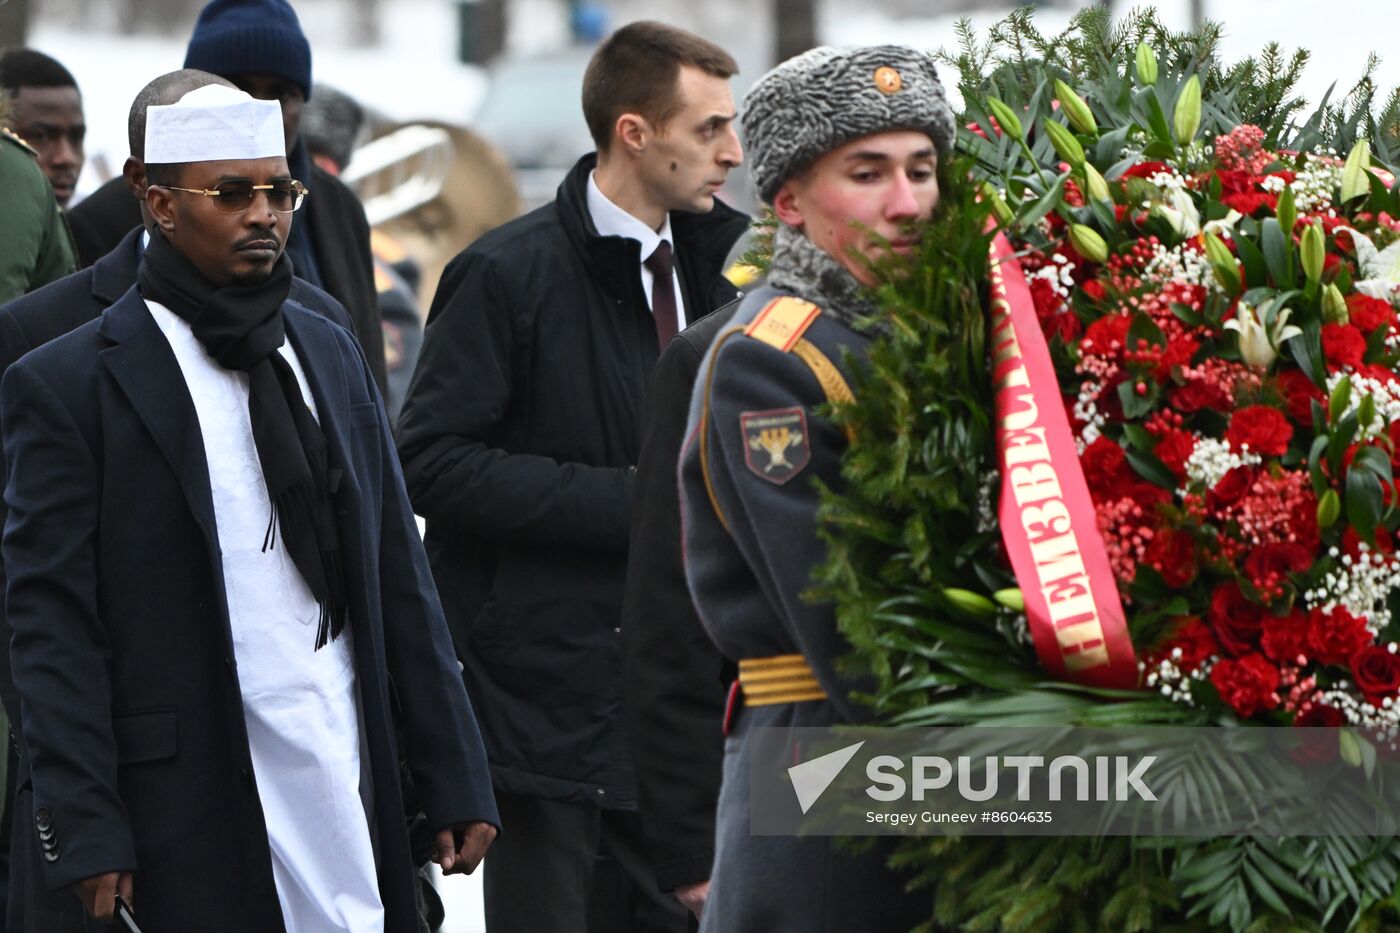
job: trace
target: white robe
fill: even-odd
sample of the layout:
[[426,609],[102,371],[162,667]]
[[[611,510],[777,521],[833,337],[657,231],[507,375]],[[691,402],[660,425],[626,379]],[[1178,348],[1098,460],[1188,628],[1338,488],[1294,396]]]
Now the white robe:
[[[253,766],[269,839],[275,883],[288,933],[383,933],[384,918],[365,804],[361,794],[360,734],[350,630],[318,651],[314,650],[320,608],[284,546],[261,550],[270,512],[269,497],[251,431],[247,374],[221,368],[206,352],[187,323],[164,306],[146,302],[171,346],[193,398],[207,459],[239,681]],[[291,346],[284,342],[281,352],[294,371],[307,405],[315,415],[315,404],[301,366]]]

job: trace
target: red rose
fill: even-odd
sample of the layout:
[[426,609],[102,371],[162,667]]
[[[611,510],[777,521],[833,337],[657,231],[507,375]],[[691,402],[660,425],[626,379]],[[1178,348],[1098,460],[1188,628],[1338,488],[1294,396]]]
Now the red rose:
[[1224,702],[1233,708],[1240,717],[1248,718],[1261,711],[1275,708],[1281,702],[1277,692],[1280,678],[1278,669],[1262,656],[1257,654],[1251,654],[1239,659],[1224,658],[1218,661],[1212,669],[1210,678]]
[[1083,295],[1091,300],[1096,302],[1104,300],[1107,294],[1106,290],[1102,284],[1096,280],[1090,280],[1082,283],[1080,290]]
[[1396,318],[1394,310],[1390,302],[1359,293],[1353,293],[1345,298],[1350,322],[1364,332],[1369,333],[1379,327],[1393,323]]
[[1266,618],[1263,623],[1260,643],[1265,655],[1273,661],[1283,664],[1294,664],[1299,656],[1307,654],[1308,616],[1296,607],[1287,616]]
[[1172,492],[1148,482],[1135,480],[1125,487],[1122,494],[1130,498],[1143,510],[1145,515],[1150,516],[1156,515],[1159,506],[1171,504]]
[[[1324,732],[1310,732],[1302,734],[1297,747],[1291,751],[1290,756],[1296,762],[1303,764],[1335,761],[1339,755],[1338,739],[1335,734]],[[1314,703],[1298,712],[1294,719],[1294,727],[1306,729],[1334,729],[1344,724],[1345,719],[1338,709],[1324,704]]]
[[1358,328],[1349,324],[1325,324],[1322,329],[1321,338],[1323,352],[1330,369],[1334,370],[1349,366],[1356,367],[1361,365],[1366,349],[1366,339]]
[[1169,429],[1163,433],[1155,448],[1154,452],[1158,459],[1180,479],[1186,475],[1185,464],[1196,447],[1196,437],[1189,432],[1177,429]]
[[1122,489],[1133,480],[1128,468],[1124,451],[1115,441],[1101,435],[1083,451],[1080,458],[1087,483],[1094,498],[1099,501],[1110,501],[1121,497]]
[[1264,617],[1264,608],[1248,599],[1234,582],[1227,582],[1216,587],[1212,594],[1208,617],[1215,635],[1222,648],[1231,655],[1240,656],[1256,650]]
[[1254,405],[1236,411],[1231,418],[1227,433],[1232,449],[1239,453],[1246,444],[1250,451],[1265,457],[1280,456],[1285,453],[1294,430],[1283,413],[1272,407],[1261,405]]
[[1346,665],[1353,655],[1367,645],[1372,643],[1372,636],[1365,626],[1364,619],[1353,616],[1344,608],[1339,606],[1327,612],[1315,608],[1309,613],[1308,643],[1310,656],[1322,664]]
[[1295,542],[1272,542],[1254,548],[1244,562],[1244,572],[1254,586],[1262,592],[1271,593],[1283,584],[1288,575],[1305,571],[1312,565],[1313,554],[1310,550]]
[[1343,724],[1344,718],[1340,711],[1326,704],[1314,703],[1298,713],[1294,721],[1294,726],[1302,728],[1336,728]]
[[1353,656],[1350,663],[1354,681],[1365,697],[1373,706],[1380,708],[1386,698],[1394,699],[1400,689],[1400,656],[1383,646],[1372,644],[1362,649]]
[[1305,373],[1298,369],[1287,369],[1278,373],[1276,377],[1278,388],[1285,401],[1289,416],[1296,422],[1305,426],[1312,426],[1312,417],[1311,402],[1316,400],[1325,404],[1325,396]]
[[1219,512],[1234,504],[1250,490],[1258,476],[1258,469],[1248,466],[1240,466],[1230,470],[1209,490],[1208,505],[1214,511]]
[[1197,570],[1194,541],[1190,535],[1178,530],[1164,527],[1157,530],[1144,555],[1144,562],[1158,572],[1168,586],[1175,588],[1184,587],[1195,578]]

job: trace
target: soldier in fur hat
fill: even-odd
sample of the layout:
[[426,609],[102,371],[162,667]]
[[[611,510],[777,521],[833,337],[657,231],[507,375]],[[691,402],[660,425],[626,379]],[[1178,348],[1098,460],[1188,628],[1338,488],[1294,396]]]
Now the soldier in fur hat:
[[939,201],[939,161],[951,151],[955,125],[930,57],[907,48],[880,46],[852,50],[816,49],[780,65],[757,82],[744,103],[742,124],[756,185],[779,219],[768,286],[750,294],[707,354],[692,402],[680,476],[687,577],[702,621],[721,651],[738,663],[741,700],[731,720],[719,809],[715,863],[701,927],[707,931],[886,933],[910,929],[930,916],[930,897],[905,893],[906,878],[886,867],[887,846],[853,856],[824,837],[751,836],[749,806],[750,733],[761,727],[822,727],[865,718],[850,697],[859,684],[837,672],[834,661],[851,650],[838,631],[833,609],[801,597],[826,550],[817,533],[818,484],[841,489],[840,461],[850,437],[816,412],[828,401],[850,398],[848,365],[863,358],[875,333],[858,323],[878,310],[866,289],[877,282],[876,266],[891,253],[912,254]]

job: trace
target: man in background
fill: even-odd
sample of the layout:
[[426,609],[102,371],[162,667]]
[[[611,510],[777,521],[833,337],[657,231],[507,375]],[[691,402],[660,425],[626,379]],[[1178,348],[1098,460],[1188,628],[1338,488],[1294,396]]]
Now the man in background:
[[[634,770],[622,719],[621,618],[641,406],[657,355],[681,327],[736,297],[721,270],[748,218],[715,199],[715,193],[742,157],[729,78],[738,70],[730,54],[698,36],[658,23],[637,21],[602,42],[584,74],[583,110],[598,152],[581,158],[563,181],[555,201],[485,235],[450,263],[437,290],[418,367],[399,423],[399,448],[414,509],[426,518],[429,553],[486,742],[498,804],[508,829],[485,864],[484,895],[489,933],[560,933],[685,930],[686,911],[660,889],[642,841]],[[625,892],[604,896],[604,878],[625,875]],[[604,903],[623,915],[605,920],[589,913]]]
[[[415,284],[422,275],[418,265],[388,233],[377,230],[370,232],[376,292],[382,319],[387,387],[385,401],[391,424],[396,424],[421,347],[423,327]],[[349,95],[327,85],[317,84],[303,114],[301,135],[315,166],[337,178],[349,167],[357,144],[364,135],[365,110]]]
[[86,129],[81,96],[72,74],[60,63],[46,54],[27,48],[16,48],[0,53],[0,89],[7,99],[10,115],[7,126],[38,153],[39,163],[52,188],[58,204],[66,208],[72,196],[84,162],[84,145]]

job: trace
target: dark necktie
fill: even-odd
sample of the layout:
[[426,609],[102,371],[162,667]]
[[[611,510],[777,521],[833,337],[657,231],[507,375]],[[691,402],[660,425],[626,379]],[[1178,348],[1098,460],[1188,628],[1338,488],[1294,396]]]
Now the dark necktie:
[[678,332],[678,319],[673,274],[672,254],[670,244],[663,240],[643,264],[653,275],[651,305],[660,345],[663,349]]

